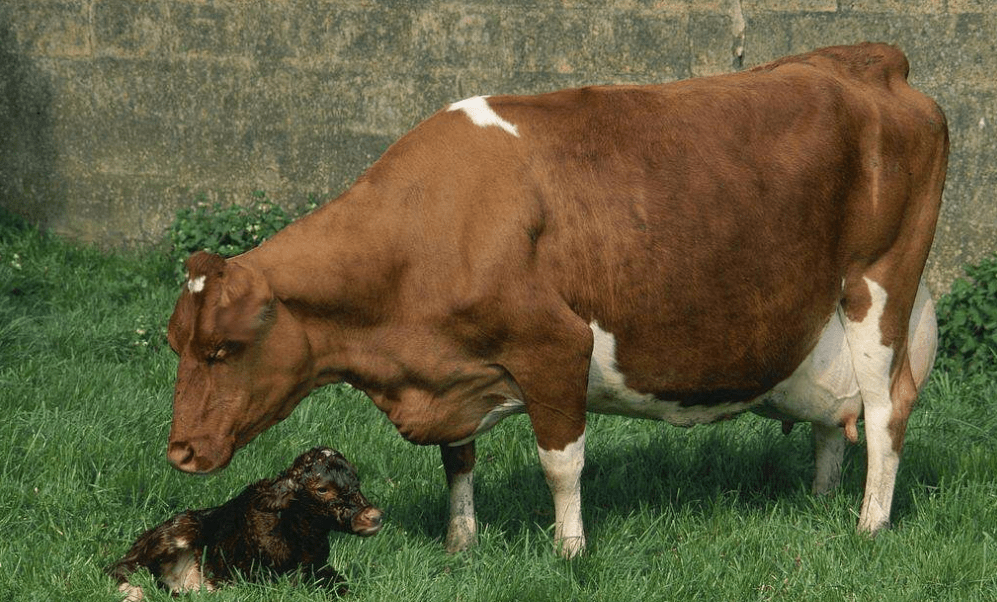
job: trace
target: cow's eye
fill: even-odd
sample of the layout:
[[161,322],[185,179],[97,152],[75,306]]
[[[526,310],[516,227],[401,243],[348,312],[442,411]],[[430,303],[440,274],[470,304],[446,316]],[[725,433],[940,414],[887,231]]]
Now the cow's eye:
[[209,364],[220,362],[224,360],[241,349],[242,346],[238,343],[229,341],[218,345],[207,355],[206,359]]
[[207,363],[212,364],[219,362],[225,359],[229,352],[229,349],[227,345],[220,345],[210,352],[206,357]]

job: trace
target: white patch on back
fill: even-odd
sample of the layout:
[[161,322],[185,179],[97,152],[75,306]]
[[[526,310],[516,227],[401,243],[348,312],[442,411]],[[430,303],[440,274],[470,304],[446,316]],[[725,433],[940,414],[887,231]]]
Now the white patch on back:
[[500,116],[490,107],[487,101],[488,96],[476,96],[461,101],[450,104],[447,110],[452,111],[463,110],[475,125],[481,127],[496,126],[501,128],[515,137],[519,137],[519,135],[517,127]]
[[203,275],[193,279],[188,279],[187,284],[188,290],[192,293],[199,293],[203,291],[205,287],[206,277],[207,276]]

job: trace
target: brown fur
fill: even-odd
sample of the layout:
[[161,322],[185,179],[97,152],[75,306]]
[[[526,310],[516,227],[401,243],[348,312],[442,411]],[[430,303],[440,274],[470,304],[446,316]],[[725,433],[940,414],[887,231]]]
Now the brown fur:
[[[584,432],[593,320],[615,336],[617,367],[630,389],[693,406],[754,399],[791,374],[810,351],[839,304],[851,320],[864,320],[871,302],[865,278],[873,279],[889,293],[879,332],[894,352],[893,383],[905,364],[908,320],[937,219],[949,148],[945,117],[933,101],[907,86],[907,59],[895,47],[867,44],[817,50],[740,73],[650,86],[597,86],[538,95],[489,97],[487,104],[519,133],[475,125],[463,111],[440,111],[395,143],[350,190],[250,252],[227,261],[196,254],[189,263],[192,274],[210,265],[205,291],[182,293],[170,324],[170,341],[180,357],[168,458],[184,471],[209,472],[226,466],[236,449],[288,414],[312,388],[342,380],[366,392],[406,438],[416,443],[446,445],[472,436],[484,416],[510,398],[523,400],[541,449],[561,450]],[[473,447],[443,454],[448,475],[473,467]],[[901,385],[891,432],[900,439],[913,401]]]

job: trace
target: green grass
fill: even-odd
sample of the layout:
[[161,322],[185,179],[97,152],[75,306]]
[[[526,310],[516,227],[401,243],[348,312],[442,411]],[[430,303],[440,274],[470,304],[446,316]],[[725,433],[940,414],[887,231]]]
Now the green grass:
[[[480,440],[476,485],[481,544],[469,553],[451,556],[442,551],[447,496],[438,450],[406,444],[368,400],[344,387],[316,391],[288,418],[241,451],[226,472],[204,479],[173,471],[165,460],[175,362],[163,336],[177,290],[170,258],[155,252],[109,254],[46,237],[0,212],[0,555],[0,600],[114,600],[113,583],[100,569],[122,554],[140,531],[185,508],[220,504],[253,480],[276,473],[305,448],[322,443],[341,449],[358,466],[366,495],[389,513],[386,528],[371,540],[333,534],[330,564],[349,577],[352,600],[609,600],[997,600],[997,378],[935,373],[912,418],[897,487],[893,529],[872,540],[854,533],[864,474],[864,447],[848,448],[843,486],[836,496],[816,498],[807,493],[813,470],[809,428],[803,424],[784,437],[777,423],[749,416],[714,426],[682,430],[658,423],[592,415],[583,488],[589,551],[571,563],[551,553],[552,506],[525,418],[511,418]],[[335,597],[309,586],[282,581],[260,585],[240,583],[203,599],[220,601],[327,600]],[[150,600],[172,599],[155,591]]]

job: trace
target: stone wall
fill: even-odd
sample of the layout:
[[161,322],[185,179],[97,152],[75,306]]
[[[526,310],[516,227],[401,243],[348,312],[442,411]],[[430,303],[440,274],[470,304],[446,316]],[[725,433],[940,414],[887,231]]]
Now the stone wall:
[[473,94],[535,92],[585,84],[663,81],[732,71],[821,46],[870,40],[896,43],[909,55],[912,83],[939,101],[951,121],[952,151],[944,211],[928,276],[936,291],[946,287],[962,265],[997,249],[997,9],[991,0],[475,0],[465,2],[373,0],[0,0],[0,205],[61,234],[106,245],[150,241],[160,236],[178,208],[202,200],[246,203],[257,190],[288,206],[339,194],[396,138],[444,104]]

